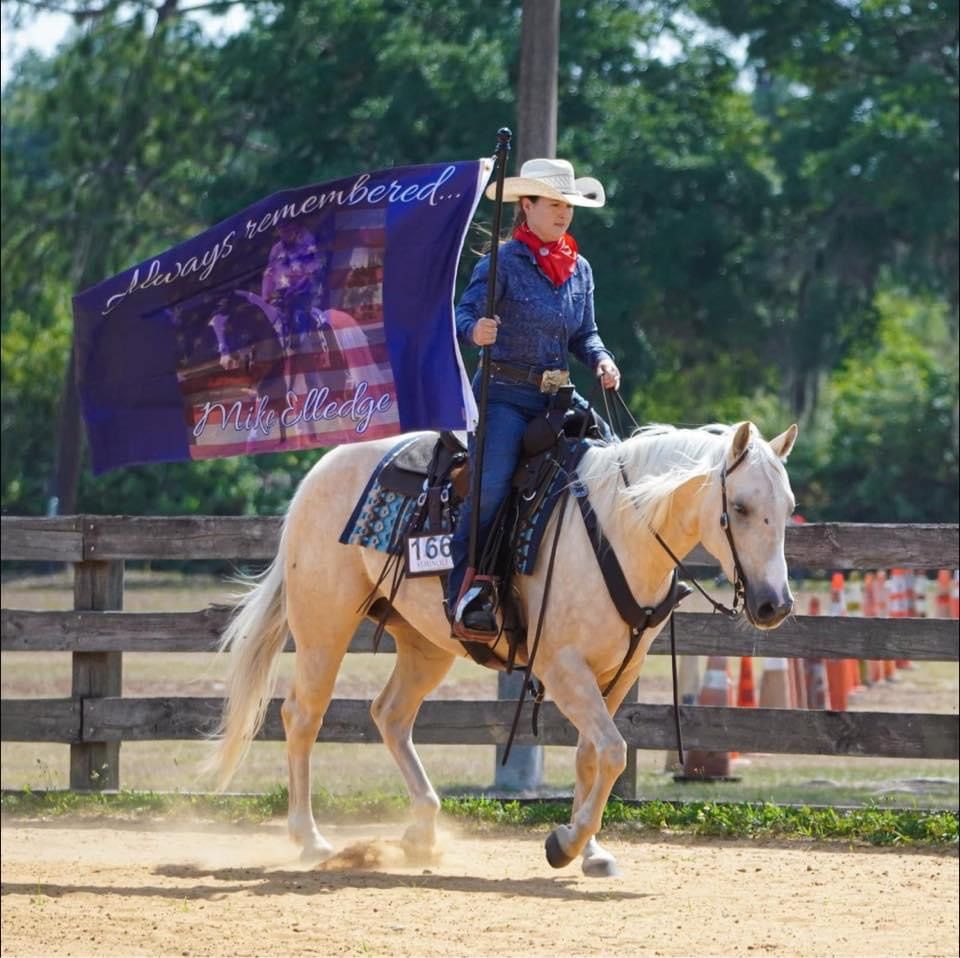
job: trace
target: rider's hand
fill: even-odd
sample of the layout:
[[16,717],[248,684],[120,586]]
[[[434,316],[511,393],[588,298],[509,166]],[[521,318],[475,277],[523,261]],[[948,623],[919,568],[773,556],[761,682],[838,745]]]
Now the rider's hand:
[[497,329],[500,323],[499,318],[482,317],[476,322],[471,332],[471,337],[475,345],[482,347],[488,346],[494,344],[497,338]]
[[621,374],[615,362],[611,359],[605,358],[598,363],[596,370],[596,375],[601,379],[603,388],[618,390],[621,382]]

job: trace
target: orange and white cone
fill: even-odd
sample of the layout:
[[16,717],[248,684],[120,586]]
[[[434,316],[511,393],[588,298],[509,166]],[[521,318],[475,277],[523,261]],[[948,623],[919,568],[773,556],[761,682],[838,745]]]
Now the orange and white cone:
[[[888,581],[889,609],[889,617],[899,619],[908,617],[908,602],[906,585],[905,570],[897,568],[892,570]],[[889,681],[895,681],[896,660],[885,660],[885,678]]]
[[[691,749],[685,755],[683,779],[711,780],[730,778],[730,753]],[[729,679],[727,668],[726,657],[718,656],[709,656],[707,666],[697,703],[700,706],[727,707],[729,702]]]
[[[927,618],[927,579],[925,574],[908,570],[904,572],[907,583],[907,615],[912,618]],[[914,668],[913,662],[909,660],[896,660],[896,668],[905,670]]]
[[[828,676],[831,693],[831,703],[836,700],[843,703],[839,706],[834,704],[834,709],[846,710],[849,695],[856,691],[862,690],[859,680],[859,667],[855,659],[845,659],[841,660],[832,660],[828,665]],[[842,572],[834,572],[831,581],[831,615],[844,617],[848,614],[844,576]],[[839,686],[842,682],[844,687],[841,693]]]
[[753,661],[751,657],[742,657],[741,661],[736,703],[737,707],[757,707],[757,699],[753,671]]
[[787,658],[764,658],[763,663],[763,670],[760,689],[760,708],[792,708],[794,704],[792,700],[792,689],[789,664]]
[[875,593],[876,616],[882,618],[887,618],[889,615],[889,590],[887,574],[885,570],[878,570],[875,579],[876,586]]
[[[827,670],[825,660],[821,658],[804,659],[804,676],[806,692],[807,708],[812,709],[825,709],[829,708],[828,694]],[[815,595],[810,598],[808,612],[809,616],[819,616],[821,612],[821,605],[819,597]]]
[[951,618],[951,576],[949,570],[942,569],[938,571],[936,583],[936,591],[934,603],[934,614],[937,619],[947,619]]
[[[864,575],[862,587],[862,613],[864,617],[872,618],[878,616],[878,578],[873,572],[868,572]],[[872,686],[883,678],[883,670],[882,663],[878,660],[869,660],[861,664],[865,666],[864,678],[867,685]]]

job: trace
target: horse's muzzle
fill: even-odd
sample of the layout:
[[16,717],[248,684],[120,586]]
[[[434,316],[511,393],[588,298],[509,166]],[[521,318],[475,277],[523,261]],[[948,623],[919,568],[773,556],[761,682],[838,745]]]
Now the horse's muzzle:
[[749,619],[754,626],[761,629],[770,629],[778,627],[793,610],[794,606],[794,600],[789,588],[785,586],[782,592],[767,588],[758,589],[755,594],[748,592],[746,607]]

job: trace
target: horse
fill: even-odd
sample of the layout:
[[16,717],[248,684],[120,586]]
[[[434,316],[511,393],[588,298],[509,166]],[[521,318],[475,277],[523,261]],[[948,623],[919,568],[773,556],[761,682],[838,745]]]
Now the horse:
[[[221,788],[227,785],[263,721],[273,687],[274,666],[289,634],[293,635],[296,657],[293,684],[282,705],[289,771],[288,831],[306,860],[322,860],[334,852],[315,826],[311,804],[311,753],[333,692],[335,677],[385,562],[383,555],[360,545],[343,545],[337,540],[373,470],[397,439],[339,446],[322,457],[302,480],[285,514],[277,556],[240,600],[220,642],[231,655],[226,701],[208,768],[217,771]],[[731,582],[743,583],[743,608],[749,623],[761,630],[776,628],[794,609],[783,549],[786,525],[795,505],[784,463],[797,438],[796,424],[768,442],[750,421],[735,425],[697,428],[644,427],[622,442],[592,446],[576,470],[612,549],[616,553],[637,603],[654,608],[673,584],[675,562],[655,538],[657,534],[679,558],[701,542]],[[612,718],[642,667],[649,648],[663,624],[644,632],[635,653],[621,672],[631,632],[611,601],[573,496],[565,496],[554,511],[544,537],[546,543],[561,515],[566,513],[533,673],[579,734],[575,760],[576,784],[570,821],[551,832],[545,845],[550,866],[563,867],[581,856],[585,875],[617,875],[616,859],[595,839],[612,786],[626,765],[627,747]],[[403,847],[422,859],[435,851],[440,803],[414,747],[412,731],[422,700],[439,684],[464,648],[451,634],[438,578],[405,578],[395,597],[389,627],[397,646],[392,674],[371,707],[372,717],[405,782],[410,797],[412,821],[403,835]],[[532,575],[514,577],[526,623],[536,622],[544,594],[546,558],[542,557]]]

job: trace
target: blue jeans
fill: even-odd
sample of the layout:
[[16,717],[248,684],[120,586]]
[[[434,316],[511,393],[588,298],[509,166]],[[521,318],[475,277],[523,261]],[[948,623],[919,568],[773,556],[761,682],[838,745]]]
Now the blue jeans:
[[[532,385],[508,383],[492,380],[489,386],[479,512],[478,560],[500,506],[510,491],[512,478],[520,458],[523,438],[527,425],[548,408],[550,397]],[[458,597],[467,568],[472,502],[469,496],[461,507],[458,525],[451,540],[451,554],[454,564],[449,576],[447,589],[448,603],[452,609]],[[469,445],[471,463],[475,462],[475,434],[470,434]]]

